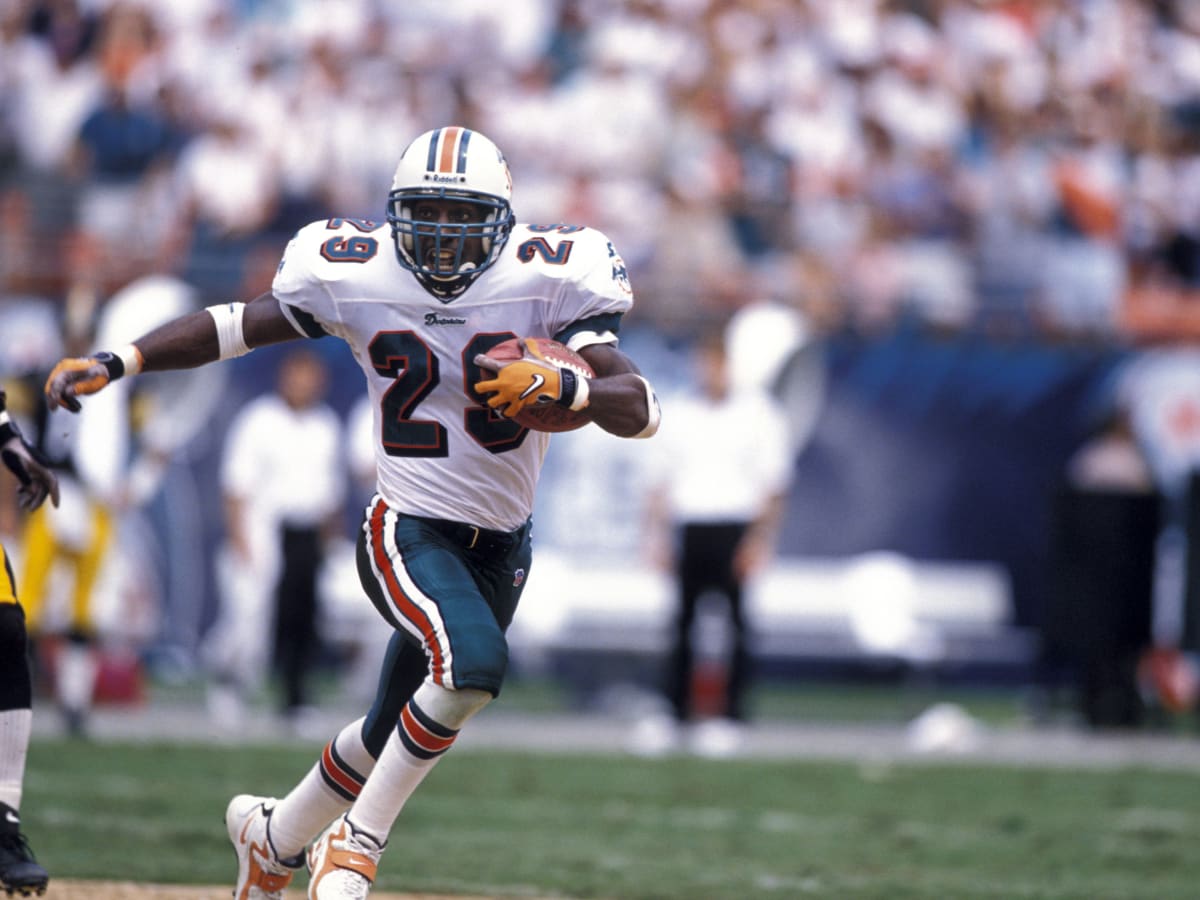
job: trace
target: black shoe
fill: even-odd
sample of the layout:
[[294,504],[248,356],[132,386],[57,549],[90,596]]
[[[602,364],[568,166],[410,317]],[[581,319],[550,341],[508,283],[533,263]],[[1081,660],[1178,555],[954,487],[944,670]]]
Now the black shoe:
[[49,879],[47,871],[37,863],[25,837],[20,831],[0,832],[0,884],[9,895],[29,896],[42,895],[45,891]]

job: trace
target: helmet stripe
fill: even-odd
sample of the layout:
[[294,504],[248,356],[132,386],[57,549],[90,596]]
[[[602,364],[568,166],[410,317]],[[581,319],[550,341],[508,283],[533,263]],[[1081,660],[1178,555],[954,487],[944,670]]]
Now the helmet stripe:
[[456,127],[449,127],[442,130],[441,150],[436,171],[443,173],[450,173],[455,171],[457,153],[459,142],[463,129]]
[[467,151],[468,145],[472,132],[463,128],[459,145],[456,171],[461,174],[466,172],[467,160]]
[[467,168],[467,149],[472,132],[461,127],[453,126],[439,129],[431,133],[426,162],[426,171],[436,171],[442,173],[465,173]]
[[433,131],[430,137],[426,166],[426,171],[434,171],[436,167],[437,157],[437,150],[443,129]]

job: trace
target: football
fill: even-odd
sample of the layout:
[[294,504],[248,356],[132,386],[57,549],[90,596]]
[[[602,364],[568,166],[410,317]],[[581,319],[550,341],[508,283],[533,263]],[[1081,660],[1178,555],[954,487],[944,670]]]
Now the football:
[[[579,429],[590,422],[590,417],[586,411],[574,411],[556,404],[546,406],[526,407],[513,419],[519,424],[532,430],[547,432],[563,432]],[[583,357],[563,344],[550,338],[535,338],[539,349],[548,362],[571,369],[578,375],[591,378],[595,375],[594,371]],[[512,338],[497,345],[487,352],[488,357],[498,360],[515,360],[523,358],[525,351],[521,339]]]

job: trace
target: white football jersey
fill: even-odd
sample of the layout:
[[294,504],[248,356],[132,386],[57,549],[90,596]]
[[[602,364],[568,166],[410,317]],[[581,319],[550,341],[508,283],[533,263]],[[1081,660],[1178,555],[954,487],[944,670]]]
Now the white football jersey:
[[358,219],[332,219],[306,225],[288,245],[273,284],[273,292],[296,327],[314,338],[325,332],[345,339],[366,376],[374,417],[379,492],[391,508],[410,514],[471,523],[490,529],[513,530],[531,514],[535,489],[550,435],[525,429],[485,407],[471,386],[488,375],[472,362],[476,355],[511,337],[552,337],[577,350],[593,343],[616,343],[620,319],[634,302],[623,261],[604,234],[582,226],[516,224],[500,258],[463,293],[447,302],[434,297],[398,262],[388,226]]

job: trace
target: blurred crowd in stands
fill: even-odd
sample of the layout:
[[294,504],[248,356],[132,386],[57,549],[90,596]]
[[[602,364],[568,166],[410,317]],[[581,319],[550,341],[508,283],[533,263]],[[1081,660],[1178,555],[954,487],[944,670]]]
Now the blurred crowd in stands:
[[701,316],[723,316],[751,297],[771,296],[799,305],[818,326],[879,329],[905,315],[944,329],[1101,341],[1200,335],[1200,4],[1183,0],[524,0],[404,0],[5,0],[0,6],[0,288],[6,298],[41,297],[61,302],[70,325],[138,274],[169,271],[198,288],[206,300],[246,298],[266,288],[284,243],[299,225],[329,215],[381,217],[393,167],[408,139],[430,127],[456,121],[488,133],[510,156],[521,220],[587,222],[608,232],[626,257],[639,297],[638,320],[673,332]]

